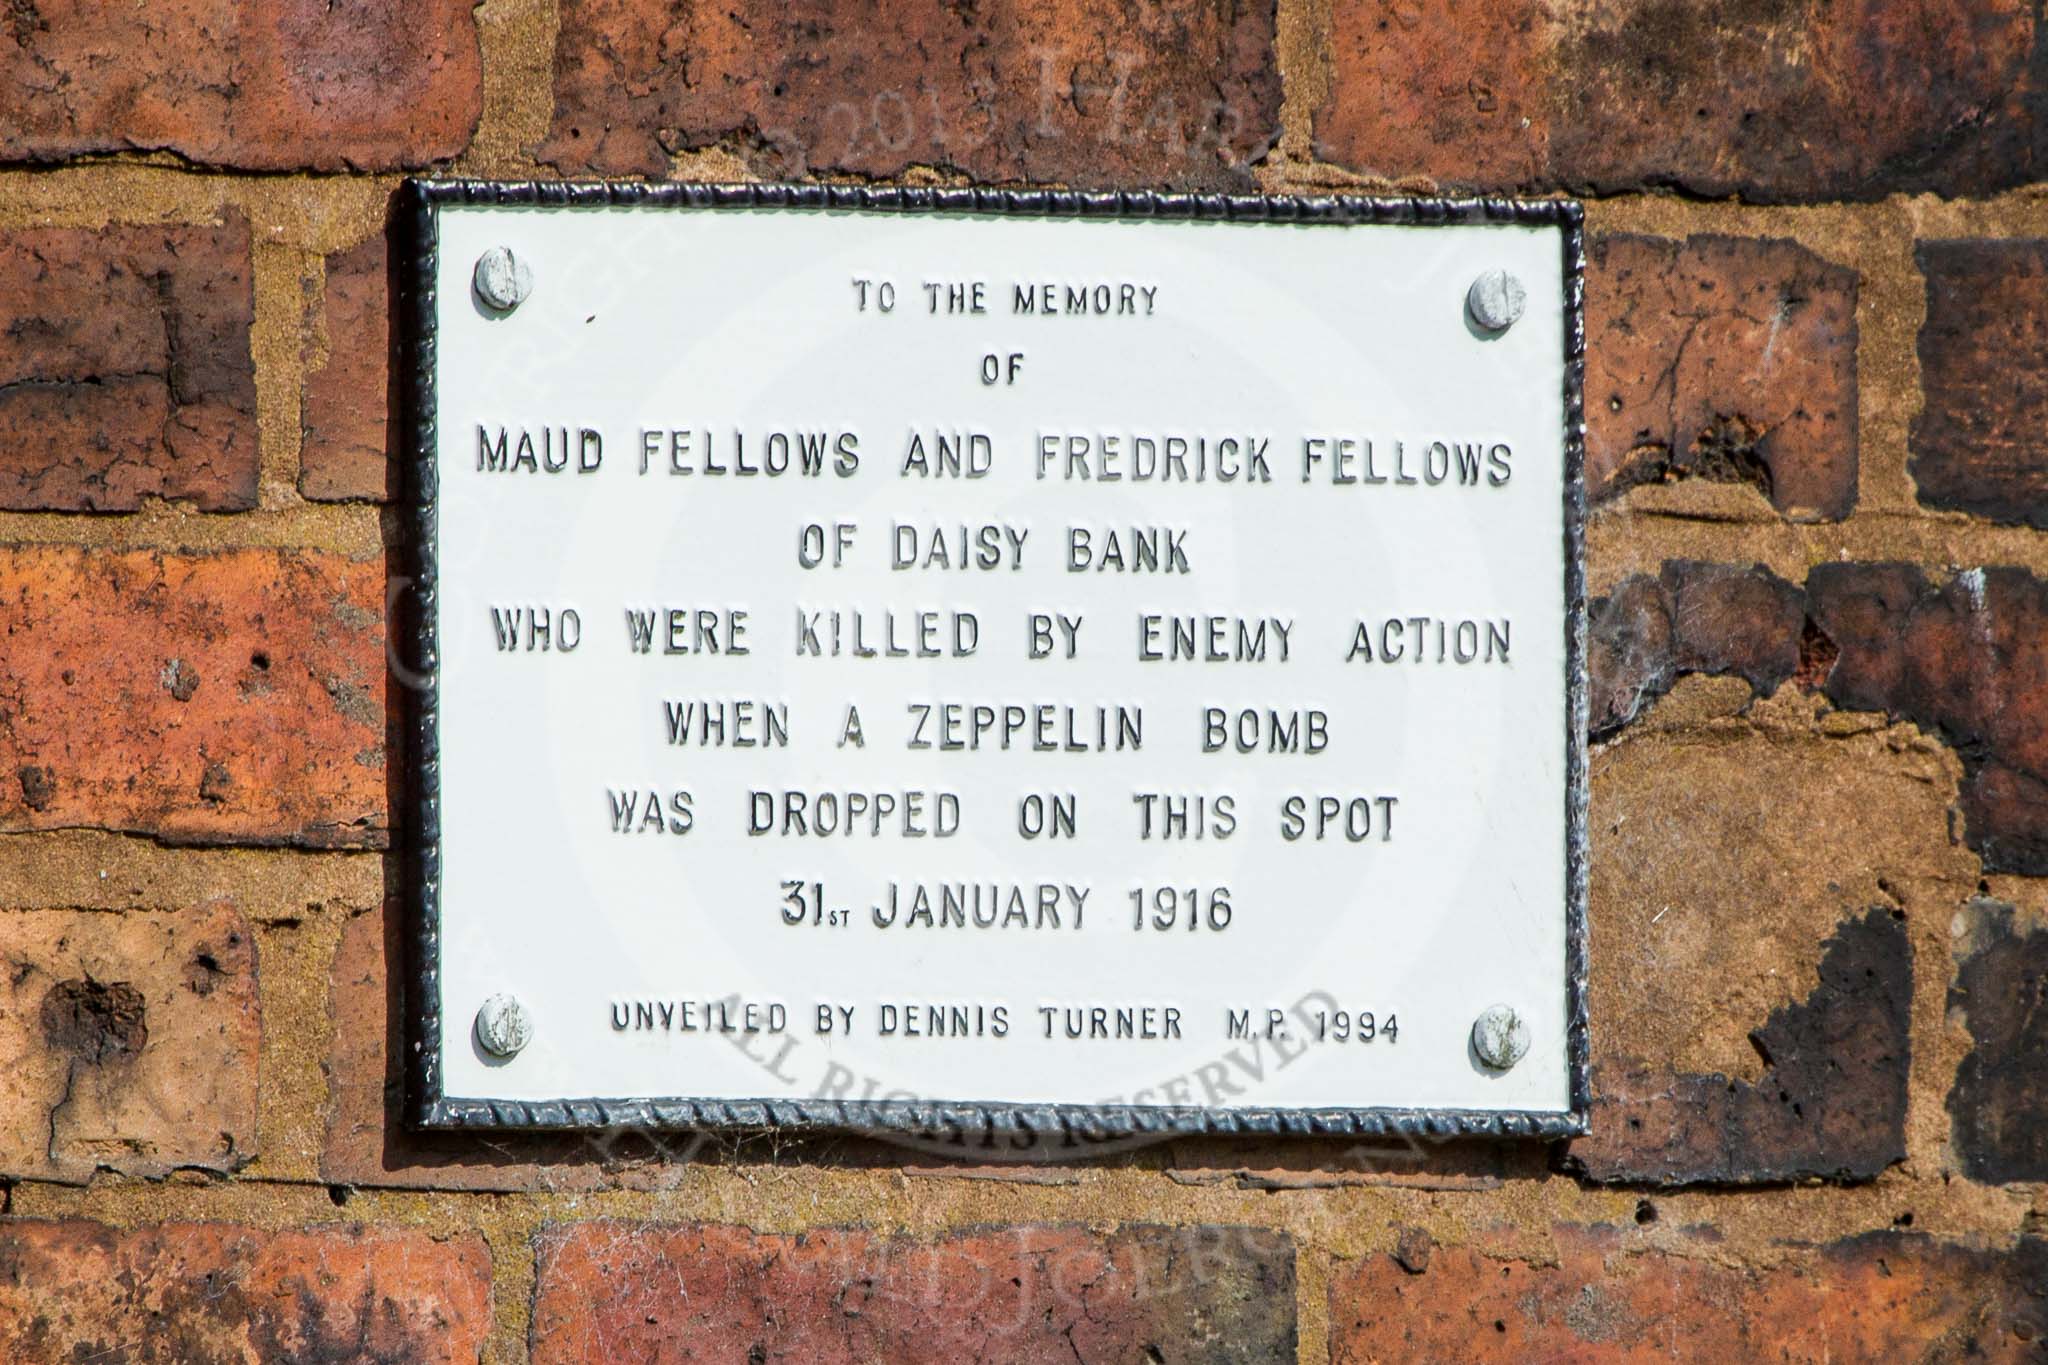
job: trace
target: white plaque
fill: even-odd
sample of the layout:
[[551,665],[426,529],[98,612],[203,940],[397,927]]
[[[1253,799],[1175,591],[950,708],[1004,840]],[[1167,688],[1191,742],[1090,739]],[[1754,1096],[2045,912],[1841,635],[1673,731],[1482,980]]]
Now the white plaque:
[[1583,1115],[1583,775],[1576,205],[843,190],[507,186],[417,186],[409,290],[424,598],[416,1116],[434,1125],[732,1124],[887,1128],[959,1140],[1205,1130],[1571,1133]]

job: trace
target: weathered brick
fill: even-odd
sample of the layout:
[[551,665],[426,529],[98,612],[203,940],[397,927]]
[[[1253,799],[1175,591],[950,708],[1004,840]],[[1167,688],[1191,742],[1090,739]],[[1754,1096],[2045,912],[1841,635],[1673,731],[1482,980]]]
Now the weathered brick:
[[1786,240],[1703,236],[1679,240],[1627,235],[1597,237],[1589,248],[1586,290],[1587,485],[1593,497],[1611,496],[1639,484],[1687,478],[1754,484],[1785,515],[1798,519],[1843,518],[1855,504],[1858,456],[1856,274]]
[[1596,1066],[1589,1133],[1569,1146],[1567,1165],[1592,1180],[1634,1183],[1769,1183],[1813,1177],[1866,1181],[1903,1156],[1910,1041],[1911,947],[1902,922],[1886,909],[1874,909],[1844,924],[1827,943],[1816,987],[1803,1001],[1776,1009],[1751,1038],[1767,1067],[1755,1082],[1651,1068],[1622,1072]]
[[157,552],[102,552],[55,546],[0,548],[0,830],[88,827],[138,832],[180,842],[382,846],[387,840],[382,565],[321,553],[252,550],[192,555]]
[[235,0],[164,0],[147,6],[105,5],[86,0],[23,0],[0,22],[0,161],[48,162],[95,153],[164,150],[199,163],[257,170],[383,170],[423,166],[464,150],[482,114],[481,62],[471,0],[377,0],[340,6],[305,0],[253,5]]
[[440,1239],[421,1232],[332,1227],[279,1231],[215,1223],[168,1223],[123,1230],[84,1220],[49,1221],[0,1222],[0,1358],[26,1365],[105,1360],[140,1365],[194,1365],[198,1362],[252,1361],[441,1363],[478,1362],[491,1327],[489,1249],[475,1236]]
[[145,495],[189,499],[205,510],[247,509],[254,504],[259,453],[250,333],[254,304],[247,220],[232,212],[214,227],[25,228],[0,240],[0,507],[25,510],[133,510]]
[[382,500],[389,496],[393,467],[387,458],[387,379],[390,367],[386,240],[381,233],[350,250],[327,258],[320,312],[325,344],[323,359],[310,356],[301,412],[302,445],[300,491],[314,500]]
[[1972,569],[1936,587],[1916,566],[1837,562],[1814,567],[1803,593],[1762,570],[1673,563],[1655,580],[1636,574],[1590,604],[1588,662],[1591,733],[1608,738],[1632,722],[1683,673],[1734,673],[1745,677],[1760,696],[1792,677],[1846,710],[1879,710],[1937,731],[1964,763],[1964,835],[1990,871],[2048,873],[2048,583],[2018,568]]
[[1947,1100],[1956,1151],[1965,1174],[1983,1182],[2048,1181],[2048,1007],[2048,928],[2016,926],[2013,906],[1980,899],[1968,908],[1965,943],[1948,996],[1948,1009],[1966,1024],[1972,1043]]
[[753,1361],[1159,1360],[1214,1363],[1292,1360],[1296,1349],[1294,1252],[1286,1235],[1258,1228],[1130,1226],[1104,1235],[1065,1226],[1023,1226],[956,1233],[933,1242],[886,1238],[850,1229],[772,1236],[728,1226],[650,1226],[599,1222],[547,1229],[541,1235],[531,1343],[535,1365],[603,1359],[650,1362]]
[[1595,738],[1606,738],[1637,718],[1646,704],[1665,693],[1681,673],[1736,674],[1749,682],[1755,695],[1768,695],[1801,668],[1805,594],[1766,569],[1671,560],[1655,578],[1635,574],[1589,605],[1589,730]]
[[1926,316],[1917,340],[1925,405],[1912,427],[1910,466],[1921,502],[2005,522],[2048,529],[2048,352],[2048,240],[1938,241],[1920,243],[1915,256],[1926,282]]
[[0,1175],[81,1181],[102,1168],[137,1176],[159,1176],[180,1168],[230,1171],[253,1157],[256,1138],[260,1022],[255,948],[248,927],[232,908],[219,903],[180,913],[0,912]]
[[1280,97],[1273,0],[1209,0],[1197,5],[1102,7],[1066,0],[1039,6],[876,6],[844,0],[746,0],[721,8],[662,0],[574,0],[564,5],[557,49],[553,127],[535,155],[568,173],[665,175],[671,154],[733,138],[780,176],[822,171],[893,177],[920,163],[955,168],[982,180],[1218,188],[1246,186],[1249,170],[1277,138]]
[[1333,1365],[1389,1360],[1573,1361],[1585,1365],[1678,1359],[1727,1361],[2038,1360],[2048,1325],[2048,1240],[2029,1238],[2009,1247],[1978,1248],[1907,1234],[1871,1233],[1793,1254],[1768,1268],[1743,1267],[1647,1248],[1629,1233],[1609,1228],[1558,1228],[1555,1264],[1497,1259],[1469,1249],[1438,1248],[1423,1274],[1412,1274],[1392,1256],[1371,1255],[1333,1278],[1329,1294]]
[[1972,569],[1934,586],[1916,567],[1894,564],[1821,564],[1808,575],[1811,620],[1839,653],[1825,679],[1826,696],[1841,708],[1884,711],[1938,731],[1965,764],[1961,796],[1967,839],[1990,870],[2048,874],[2048,583],[2018,568]]
[[1563,188],[1604,192],[1672,188],[1709,197],[1736,195],[1765,202],[1875,198],[1903,190],[1975,195],[2037,179],[2042,91],[2033,60],[2036,18],[2025,0],[1750,0],[1738,5],[1704,6],[1684,0],[1610,0],[1594,5],[1556,5],[1537,0],[1336,0],[1331,81],[1314,123],[1317,151],[1327,159],[1390,178],[1427,177],[1447,187],[1494,191]]
[[1330,80],[1312,126],[1317,156],[1393,179],[1428,177],[1448,186],[1501,188],[1534,186],[1548,180],[1548,135],[1551,116],[1547,66],[1555,22],[1538,0],[1436,0],[1404,5],[1388,0],[1333,0]]

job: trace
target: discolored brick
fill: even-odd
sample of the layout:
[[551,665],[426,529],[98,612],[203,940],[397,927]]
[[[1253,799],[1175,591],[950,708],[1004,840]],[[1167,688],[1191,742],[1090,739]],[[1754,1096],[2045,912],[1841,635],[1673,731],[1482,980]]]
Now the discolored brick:
[[228,1224],[182,1222],[121,1229],[91,1221],[12,1221],[0,1223],[0,1358],[31,1365],[102,1360],[138,1365],[183,1365],[215,1361],[386,1362],[446,1365],[479,1361],[491,1327],[489,1251],[479,1236],[439,1238],[417,1231],[378,1231],[336,1226],[276,1231]]
[[770,174],[841,173],[893,177],[918,164],[956,169],[979,180],[1217,188],[1248,187],[1248,170],[1277,138],[1280,97],[1273,0],[1205,0],[1201,4],[1104,9],[1066,0],[1042,6],[871,6],[844,0],[747,0],[722,8],[682,0],[577,0],[562,7],[551,130],[534,155],[566,173],[662,176],[672,154],[729,140]]
[[2018,568],[1968,569],[1937,586],[1908,564],[1832,564],[1815,566],[1807,582],[1812,620],[1839,652],[1824,682],[1827,697],[1841,708],[1884,711],[1938,731],[1963,760],[1965,775],[1961,796],[1966,838],[1990,870],[2048,874],[2048,583]]
[[301,411],[301,493],[313,500],[384,500],[390,495],[393,467],[387,459],[387,390],[390,356],[386,239],[379,233],[351,250],[328,257],[319,311],[325,345],[322,353],[310,354]]
[[1814,1177],[1847,1181],[1870,1180],[1905,1154],[1906,1085],[1910,1057],[1911,947],[1902,921],[1880,907],[1844,923],[1827,944],[1814,990],[1802,1001],[1775,1010],[1751,1038],[1766,1067],[1756,1082],[1662,1068],[1595,1068],[1589,1134],[1571,1143],[1566,1160],[1571,1169],[1596,1181],[1675,1185],[1770,1183]]
[[160,1176],[179,1169],[234,1170],[255,1154],[260,1037],[256,952],[247,924],[231,907],[219,903],[176,913],[0,912],[0,1175],[78,1181],[103,1168],[132,1176]]
[[1925,279],[1926,316],[1917,339],[1924,404],[1912,427],[1910,469],[1924,505],[1962,511],[2003,523],[2048,527],[2048,370],[2048,240],[1919,242],[1915,259]]
[[536,1365],[592,1360],[804,1362],[1010,1360],[1160,1360],[1214,1364],[1292,1359],[1296,1351],[1294,1251],[1285,1234],[1259,1228],[1129,1226],[1104,1234],[1063,1226],[1016,1226],[955,1233],[930,1243],[835,1228],[796,1236],[760,1234],[732,1226],[659,1226],[600,1222],[543,1230],[530,1347]]
[[305,0],[253,5],[232,0],[166,0],[147,6],[95,4],[88,0],[22,0],[0,24],[0,161],[50,162],[96,153],[164,150],[198,163],[254,170],[387,170],[425,166],[464,150],[482,114],[481,58],[471,0],[374,0],[342,6]]
[[1745,1361],[2036,1360],[2048,1322],[2048,1241],[2028,1237],[2008,1246],[1976,1247],[1900,1233],[1869,1234],[1794,1253],[1766,1269],[1649,1249],[1627,1232],[1605,1227],[1556,1229],[1557,1258],[1551,1263],[1493,1258],[1471,1249],[1438,1249],[1425,1274],[1411,1275],[1393,1256],[1371,1255],[1333,1278],[1329,1293],[1333,1365],[1389,1360],[1567,1360],[1588,1365],[1675,1359]]
[[1446,187],[1492,191],[1564,188],[1602,193],[1665,189],[1770,202],[1879,198],[1898,191],[1973,196],[2038,178],[2041,87],[2034,60],[2036,15],[2022,0],[1752,0],[1712,7],[1676,0],[1609,0],[1591,5],[1554,5],[1535,0],[1336,0],[1332,17],[1332,76],[1313,123],[1317,151],[1323,158],[1388,178],[1425,177]]
[[2048,1008],[2048,928],[2017,926],[2012,906],[1979,899],[1967,909],[1970,949],[1961,956],[1947,999],[1949,1011],[1965,1023],[1972,1042],[1947,1099],[1956,1150],[1964,1173],[1986,1183],[2048,1180]]
[[253,287],[248,224],[232,211],[217,225],[192,227],[34,228],[0,237],[0,457],[0,507],[22,510],[133,511],[147,495],[190,500],[205,511],[234,510],[254,506],[259,456],[252,352]]
[[1681,673],[1736,674],[1749,682],[1755,695],[1768,695],[1799,669],[1805,612],[1803,592],[1765,569],[1671,560],[1655,578],[1635,574],[1589,605],[1589,729],[1594,738],[1608,737],[1638,717],[1646,704],[1665,693]]
[[[178,842],[382,846],[388,838],[384,735],[383,579],[381,564],[321,553],[257,550],[192,555],[155,552],[107,552],[53,546],[0,548],[0,772],[19,776],[0,786],[0,830],[84,827],[139,832]],[[183,700],[162,679],[174,664],[199,679]]]
[[[1813,568],[1803,595],[1762,570],[1671,563],[1654,581],[1636,574],[1590,605],[1588,661],[1590,729],[1596,739],[1612,736],[1630,723],[1682,673],[1737,673],[1760,695],[1793,677],[1846,710],[1881,710],[1938,732],[1964,763],[1962,807],[1965,838],[1991,871],[2048,873],[2048,583],[2019,568],[1969,569],[1936,586],[1914,565],[1830,562]],[[1693,582],[1687,608],[1680,610],[1678,593]]]
[[1798,670],[1805,601],[1802,591],[1760,566],[1745,567],[1674,560],[1664,565],[1659,578],[1672,603],[1674,669],[1683,673],[1733,674],[1744,678],[1758,695],[1768,694]]
[[1752,484],[1787,517],[1840,519],[1855,502],[1858,461],[1856,275],[1787,240],[1697,236],[1682,240],[1611,234],[1590,243],[1587,274],[1586,479],[1593,497],[1612,496],[1639,484],[1690,478]]

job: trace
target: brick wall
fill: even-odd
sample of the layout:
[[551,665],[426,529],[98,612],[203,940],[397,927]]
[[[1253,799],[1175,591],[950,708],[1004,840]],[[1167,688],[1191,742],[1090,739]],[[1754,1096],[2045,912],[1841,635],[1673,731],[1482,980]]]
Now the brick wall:
[[[2039,1358],[2048,1328],[2048,207],[2039,11],[2016,0],[1611,0],[1217,0],[1132,6],[629,0],[105,5],[29,0],[0,12],[0,1194],[0,1358],[177,1360],[1008,1359],[1162,1360]],[[1086,1163],[1023,1170],[954,1165],[873,1142],[417,1138],[395,1121],[397,900],[387,617],[386,211],[404,172],[906,180],[1240,189],[1581,192],[1589,205],[1594,1129],[1561,1148],[1177,1141]]]

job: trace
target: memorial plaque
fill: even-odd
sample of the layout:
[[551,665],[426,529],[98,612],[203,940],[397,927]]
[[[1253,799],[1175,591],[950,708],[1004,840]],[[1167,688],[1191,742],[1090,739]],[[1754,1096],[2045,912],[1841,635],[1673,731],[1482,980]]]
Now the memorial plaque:
[[417,184],[402,275],[417,480],[419,873],[412,1085],[416,1119],[448,1126],[712,1125],[883,1128],[971,1144],[1177,1131],[1573,1133],[1584,1117],[1584,708],[1579,413],[1579,212],[1575,204],[875,190]]

